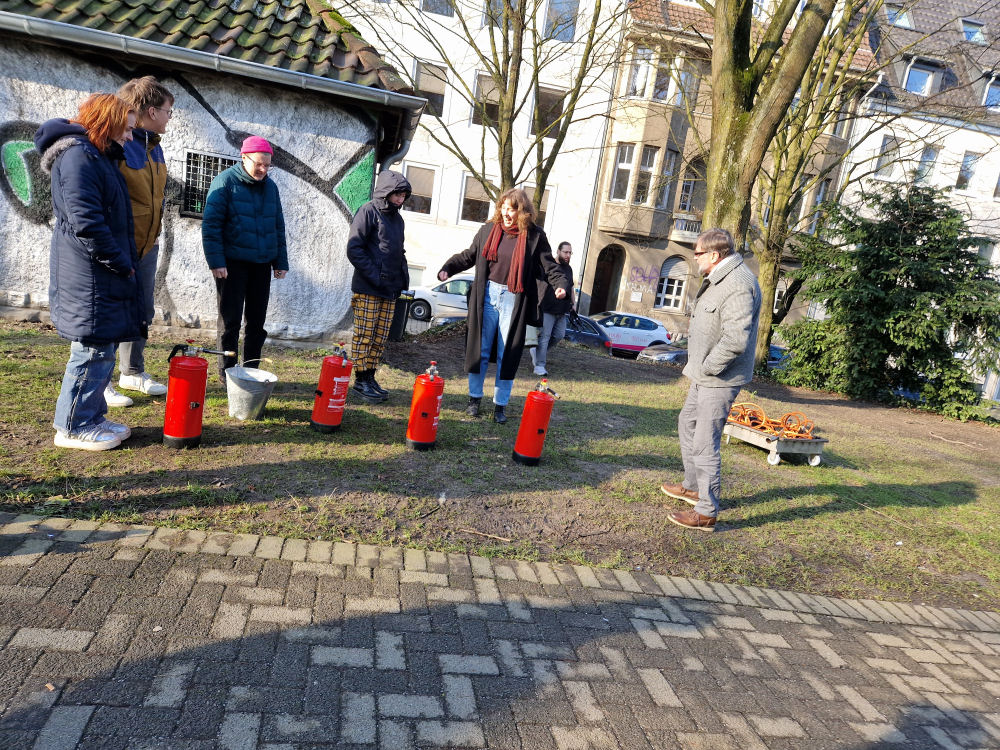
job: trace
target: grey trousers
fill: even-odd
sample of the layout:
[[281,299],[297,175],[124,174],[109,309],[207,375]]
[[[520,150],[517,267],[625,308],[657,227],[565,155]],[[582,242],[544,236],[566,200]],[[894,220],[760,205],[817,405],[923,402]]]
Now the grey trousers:
[[[147,326],[152,322],[153,314],[154,285],[158,256],[158,243],[139,260],[136,272],[142,285],[146,315],[146,322]],[[123,342],[119,345],[119,367],[122,375],[139,375],[145,372],[144,355],[146,340],[141,338],[135,341]]]
[[543,312],[543,324],[539,330],[535,366],[546,368],[547,352],[549,348],[555,345],[564,338],[567,322],[567,315]]
[[684,470],[683,486],[690,490],[698,490],[699,500],[694,509],[699,515],[718,516],[721,485],[721,464],[720,449],[722,432],[731,407],[742,387],[704,387],[692,382],[685,402],[678,417],[678,433]]

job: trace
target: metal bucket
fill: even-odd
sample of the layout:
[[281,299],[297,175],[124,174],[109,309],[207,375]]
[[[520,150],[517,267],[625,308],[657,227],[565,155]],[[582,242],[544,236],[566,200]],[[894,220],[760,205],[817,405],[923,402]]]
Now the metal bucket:
[[239,420],[256,419],[260,417],[277,381],[277,376],[271,372],[251,367],[235,366],[226,369],[227,394],[229,407],[229,415]]

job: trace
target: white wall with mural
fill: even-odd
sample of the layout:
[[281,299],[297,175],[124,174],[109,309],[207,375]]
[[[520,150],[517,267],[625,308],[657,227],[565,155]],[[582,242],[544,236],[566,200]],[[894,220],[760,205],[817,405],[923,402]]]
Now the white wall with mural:
[[374,121],[359,107],[344,106],[314,94],[302,94],[223,75],[181,72],[167,68],[132,70],[112,58],[78,55],[62,49],[2,40],[0,48],[0,140],[0,308],[29,317],[47,308],[48,258],[52,221],[48,179],[41,171],[31,139],[38,125],[49,118],[74,116],[81,101],[92,92],[113,92],[132,75],[153,73],[175,95],[174,114],[162,143],[170,177],[157,277],[154,324],[215,329],[216,319],[215,288],[201,248],[201,219],[180,213],[188,152],[237,158],[241,140],[249,133],[264,136],[275,146],[273,178],[279,187],[286,221],[290,270],[286,280],[274,280],[266,327],[272,338],[300,340],[334,338],[350,325],[350,283],[352,270],[344,252],[352,213],[370,196],[374,172]]

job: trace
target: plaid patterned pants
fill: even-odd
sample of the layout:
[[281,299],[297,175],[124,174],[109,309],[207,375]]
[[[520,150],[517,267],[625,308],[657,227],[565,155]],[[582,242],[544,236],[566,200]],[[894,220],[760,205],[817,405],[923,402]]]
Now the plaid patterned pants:
[[351,302],[354,318],[354,324],[352,344],[352,354],[356,371],[376,369],[382,360],[396,302],[376,296],[354,293]]

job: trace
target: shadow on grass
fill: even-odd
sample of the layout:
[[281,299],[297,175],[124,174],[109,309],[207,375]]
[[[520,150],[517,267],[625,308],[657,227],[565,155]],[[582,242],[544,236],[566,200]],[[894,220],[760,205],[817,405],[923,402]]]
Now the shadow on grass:
[[[936,681],[941,670],[913,660],[906,650],[919,642],[906,627],[821,616],[809,623],[792,614],[780,620],[765,617],[758,608],[661,595],[652,579],[638,572],[632,581],[649,593],[627,593],[609,571],[596,571],[604,588],[584,587],[569,566],[555,566],[558,585],[514,580],[515,567],[498,564],[511,578],[476,578],[464,556],[430,559],[427,573],[140,549],[122,550],[109,534],[99,543],[56,542],[38,528],[28,538],[0,537],[4,604],[0,611],[0,707],[0,746],[7,748],[100,748],[104,750],[201,750],[272,746],[297,750],[364,747],[563,748],[746,747],[783,732],[806,747],[920,747],[981,745],[995,735],[986,707],[942,710],[909,699],[894,669],[882,674],[871,663],[893,658],[914,680]],[[860,635],[866,631],[894,636],[903,643],[883,647]],[[953,673],[976,695],[981,674]],[[990,650],[972,634],[961,634],[965,642]]]

